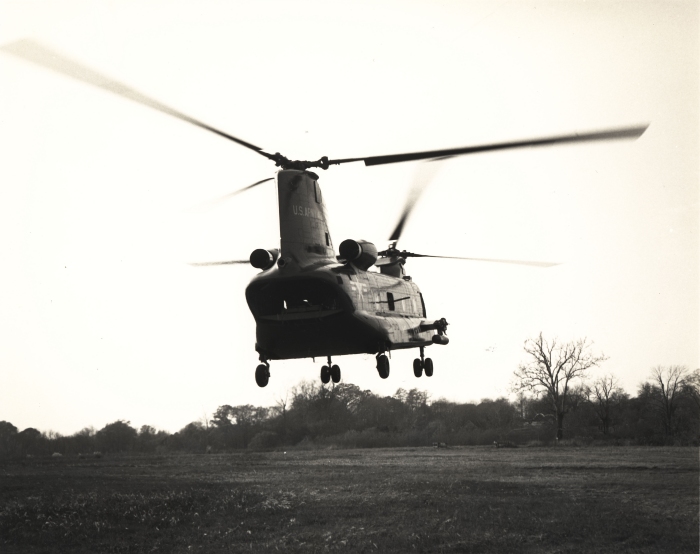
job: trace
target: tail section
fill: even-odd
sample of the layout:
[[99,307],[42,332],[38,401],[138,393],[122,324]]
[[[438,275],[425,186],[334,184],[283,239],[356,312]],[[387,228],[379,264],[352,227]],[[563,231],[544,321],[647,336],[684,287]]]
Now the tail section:
[[337,261],[328,226],[326,212],[317,175],[308,171],[292,170],[280,170],[277,175],[277,180],[281,242],[280,263],[281,267],[291,262],[302,268],[311,265],[326,261]]

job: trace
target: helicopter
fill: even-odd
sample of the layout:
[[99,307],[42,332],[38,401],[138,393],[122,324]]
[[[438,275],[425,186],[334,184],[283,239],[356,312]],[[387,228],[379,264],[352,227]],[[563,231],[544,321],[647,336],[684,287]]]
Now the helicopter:
[[639,138],[645,131],[645,125],[455,148],[377,156],[331,159],[325,156],[315,161],[292,160],[279,153],[272,153],[173,109],[26,38],[0,47],[5,52],[129,99],[216,134],[270,160],[279,168],[275,176],[258,181],[227,196],[231,196],[274,180],[278,196],[280,247],[255,249],[248,259],[192,263],[196,266],[248,264],[259,270],[246,287],[245,296],[256,323],[256,349],[260,362],[254,373],[258,387],[266,387],[270,378],[270,361],[275,360],[322,357],[328,360],[319,373],[323,384],[341,382],[341,369],[333,360],[334,355],[375,354],[378,375],[384,380],[390,376],[390,354],[393,350],[417,348],[419,353],[413,362],[413,375],[431,377],[435,371],[432,359],[424,355],[427,346],[449,344],[446,318],[429,319],[422,291],[404,270],[408,258],[441,258],[521,264],[545,267],[556,265],[551,263],[432,255],[399,250],[397,246],[405,225],[418,199],[418,193],[409,197],[384,251],[368,240],[347,239],[340,243],[337,254],[331,238],[327,213],[316,169],[326,170],[334,165],[361,162],[368,166],[414,161],[438,161],[475,153],[572,143]]

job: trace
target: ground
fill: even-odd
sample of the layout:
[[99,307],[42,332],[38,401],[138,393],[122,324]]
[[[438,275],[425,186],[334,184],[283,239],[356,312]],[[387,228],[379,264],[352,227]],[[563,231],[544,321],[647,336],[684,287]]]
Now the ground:
[[369,552],[636,552],[698,552],[698,448],[589,447],[482,448],[478,447],[289,451],[285,452],[134,456],[105,454],[101,459],[41,458],[0,462],[0,548],[4,553],[57,552]]

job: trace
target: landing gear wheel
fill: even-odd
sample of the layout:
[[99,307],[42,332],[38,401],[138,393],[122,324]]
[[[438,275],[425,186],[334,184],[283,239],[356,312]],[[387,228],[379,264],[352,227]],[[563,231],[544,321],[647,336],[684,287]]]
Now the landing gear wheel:
[[433,362],[431,358],[426,358],[424,362],[424,366],[425,374],[427,377],[431,377],[433,374]]
[[326,384],[330,382],[331,376],[331,369],[326,365],[324,365],[321,369],[321,380],[323,384]]
[[341,379],[341,371],[339,366],[337,365],[333,365],[330,369],[330,375],[332,379],[333,383],[339,383]]
[[267,386],[270,377],[269,368],[266,364],[261,364],[257,366],[255,373],[255,379],[257,384],[260,388]]
[[416,358],[413,362],[413,369],[415,377],[420,378],[422,374],[423,370],[423,363],[421,359],[420,358]]
[[377,357],[377,368],[380,378],[384,379],[388,378],[390,373],[390,365],[388,357],[384,354]]

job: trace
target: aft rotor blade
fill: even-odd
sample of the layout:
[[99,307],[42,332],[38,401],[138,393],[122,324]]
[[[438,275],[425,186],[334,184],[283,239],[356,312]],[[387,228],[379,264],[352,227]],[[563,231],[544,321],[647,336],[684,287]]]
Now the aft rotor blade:
[[0,47],[1,50],[65,75],[108,91],[202,128],[254,151],[270,159],[275,159],[272,155],[265,152],[259,147],[219,130],[171,108],[119,82],[102,75],[93,70],[59,54],[44,46],[28,39],[24,39]]
[[425,257],[434,258],[453,259],[473,261],[477,261],[512,264],[533,266],[542,267],[550,267],[560,265],[559,263],[533,261],[513,260],[496,259],[476,258],[462,257],[416,254],[408,252],[402,252],[397,255],[404,257]]
[[440,164],[425,163],[418,166],[414,175],[413,183],[402,212],[396,226],[393,231],[389,239],[395,243],[399,240],[405,225],[410,215],[422,194],[434,177],[440,168]]
[[254,183],[241,189],[204,203],[189,210],[189,212],[202,212],[206,211],[231,198],[243,192],[253,188],[259,185],[269,181],[273,180],[273,178],[268,178],[261,180]]
[[368,166],[386,164],[427,159],[440,159],[482,152],[572,143],[626,139],[635,139],[641,136],[648,127],[648,124],[638,126],[584,133],[578,133],[541,138],[448,149],[359,158],[328,160],[328,165],[362,161]]
[[224,265],[245,264],[249,264],[251,260],[248,259],[244,260],[221,261],[213,262],[205,262],[191,263],[188,265],[195,266],[213,266]]

